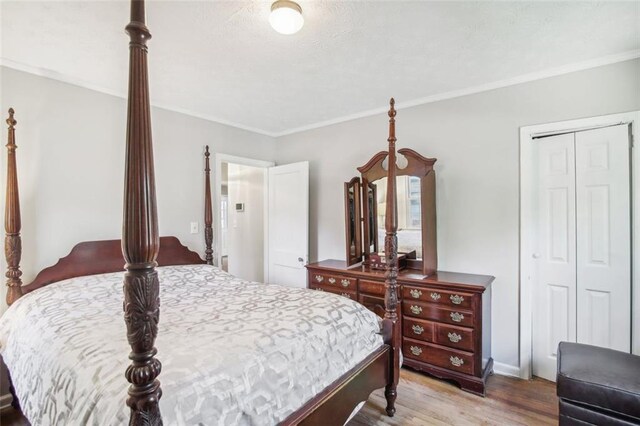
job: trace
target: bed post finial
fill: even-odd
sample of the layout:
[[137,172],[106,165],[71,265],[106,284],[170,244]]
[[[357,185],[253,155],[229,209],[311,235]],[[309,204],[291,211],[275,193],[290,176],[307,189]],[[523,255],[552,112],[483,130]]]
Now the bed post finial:
[[210,155],[208,144],[205,148],[205,222],[205,259],[207,264],[213,265],[213,251],[212,247],[213,241],[213,231],[212,224],[213,220],[212,209],[210,176]]
[[126,403],[131,409],[129,425],[162,426],[159,402],[162,392],[157,378],[161,370],[161,363],[155,356],[157,351],[154,345],[158,330],[159,314],[159,283],[156,269],[159,246],[153,153],[151,131],[146,42],[151,36],[145,24],[144,0],[131,0],[131,21],[125,28],[130,37],[129,82],[126,139],[126,156],[122,245],[126,271],[124,278],[124,316],[127,329],[127,338],[131,347],[130,362],[125,375],[130,384]]
[[388,112],[389,119],[389,136],[388,141],[390,145],[393,144],[395,150],[396,135],[395,137],[395,119],[396,113],[395,106],[395,102],[394,98],[390,98],[390,108]]
[[9,115],[6,121],[8,125],[8,141],[6,146],[8,151],[7,168],[7,180],[5,214],[5,255],[7,264],[6,281],[7,289],[6,301],[9,306],[22,296],[22,286],[20,265],[21,255],[21,238],[20,234],[21,226],[21,221],[16,159],[15,128],[17,122],[14,117],[14,109],[10,107],[8,111]]
[[8,111],[9,115],[8,119],[6,121],[9,126],[10,131],[11,130],[14,130],[17,123],[17,122],[14,118],[14,113],[15,113],[14,109],[10,107]]
[[386,261],[385,284],[385,313],[384,318],[392,322],[392,343],[391,372],[392,376],[389,383],[384,390],[387,403],[386,411],[389,416],[395,415],[395,402],[397,395],[397,386],[399,377],[400,340],[401,336],[397,312],[398,298],[398,287],[397,282],[398,272],[397,233],[397,211],[396,188],[396,177],[397,173],[395,144],[396,140],[395,131],[395,120],[396,112],[394,108],[395,101],[391,97],[389,113],[389,133],[388,142],[389,146],[388,161],[388,173],[386,199],[385,226],[385,255]]

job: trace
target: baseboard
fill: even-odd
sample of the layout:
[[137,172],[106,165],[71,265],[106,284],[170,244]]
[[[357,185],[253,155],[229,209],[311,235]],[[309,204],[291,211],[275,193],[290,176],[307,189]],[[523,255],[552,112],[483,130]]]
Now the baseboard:
[[12,399],[12,395],[10,394],[0,395],[0,411],[4,410],[10,407],[11,405]]
[[493,365],[494,373],[496,374],[520,378],[520,369],[518,366],[514,366],[507,364],[494,361],[494,367]]

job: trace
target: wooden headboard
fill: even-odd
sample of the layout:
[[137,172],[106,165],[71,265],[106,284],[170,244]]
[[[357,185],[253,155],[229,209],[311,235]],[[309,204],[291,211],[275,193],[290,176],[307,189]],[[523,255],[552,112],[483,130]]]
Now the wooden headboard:
[[[123,261],[121,240],[104,240],[102,241],[91,241],[78,243],[68,255],[62,258],[54,265],[44,269],[38,273],[33,282],[21,288],[24,294],[58,281],[83,276],[125,271],[125,261]],[[196,252],[190,250],[175,237],[169,236],[160,238],[160,247],[157,260],[158,266],[201,264],[205,263]]]

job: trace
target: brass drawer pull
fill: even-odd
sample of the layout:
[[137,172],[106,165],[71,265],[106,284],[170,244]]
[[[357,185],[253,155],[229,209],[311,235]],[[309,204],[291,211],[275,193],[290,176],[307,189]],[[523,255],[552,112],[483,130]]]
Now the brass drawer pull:
[[422,313],[422,307],[413,305],[412,306],[411,304],[410,309],[412,313],[417,315],[421,313]]
[[464,365],[464,360],[458,357],[450,356],[450,360],[451,364],[457,367]]
[[462,340],[462,336],[454,332],[450,332],[449,334],[448,332],[448,337],[451,342],[456,343],[460,342]]
[[350,281],[348,279],[345,279],[341,280],[341,282],[342,286],[346,288],[347,287],[350,285]]
[[430,295],[430,296],[434,301],[438,301],[441,297],[441,295],[440,294],[436,292],[432,292]]
[[413,325],[412,328],[413,332],[417,335],[421,335],[424,331],[424,329],[422,326],[418,325]]
[[418,299],[422,294],[423,293],[419,290],[414,289],[410,290],[410,294],[413,298]]
[[315,275],[315,280],[318,282],[322,282],[324,279],[324,277],[320,275]]
[[464,315],[458,312],[453,312],[449,314],[451,318],[454,322],[460,322],[464,319]]
[[422,351],[422,348],[415,346],[411,346],[410,349],[411,353],[416,356],[417,356],[421,355]]
[[333,278],[329,278],[328,281],[330,284],[333,284],[337,281]]
[[456,295],[452,295],[451,294],[450,299],[452,303],[457,305],[461,304],[464,300],[464,297],[462,296]]
[[347,298],[351,299],[351,298],[350,294],[346,293],[341,293],[341,295]]

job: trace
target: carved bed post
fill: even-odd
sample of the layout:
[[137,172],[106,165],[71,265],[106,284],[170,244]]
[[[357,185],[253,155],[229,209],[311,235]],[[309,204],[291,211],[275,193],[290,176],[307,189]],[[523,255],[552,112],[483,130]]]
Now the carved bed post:
[[392,97],[390,101],[389,120],[389,136],[388,141],[389,145],[385,224],[385,254],[387,265],[385,276],[385,318],[392,321],[392,342],[391,373],[390,382],[385,389],[385,395],[387,402],[386,412],[389,416],[393,416],[395,412],[395,402],[397,395],[397,386],[399,381],[400,343],[401,334],[400,329],[400,324],[397,313],[398,298],[397,293],[398,260],[397,249],[397,215],[396,182],[395,118],[396,112],[394,108],[395,101]]
[[9,306],[22,296],[22,283],[21,278],[22,273],[19,266],[21,258],[21,238],[20,234],[21,226],[21,221],[16,159],[15,128],[17,122],[14,118],[14,111],[11,107],[8,111],[9,116],[6,122],[8,125],[8,141],[6,146],[8,151],[7,166],[7,181],[5,215],[5,254],[7,265],[7,270],[6,274],[7,282],[7,290],[6,301]]
[[213,239],[213,231],[212,224],[213,220],[211,195],[210,172],[210,158],[209,147],[208,144],[205,148],[205,222],[205,257],[206,263],[213,266],[213,251],[212,247]]
[[132,350],[129,356],[132,362],[126,371],[126,378],[131,384],[128,391],[127,405],[131,408],[130,425],[163,425],[158,403],[161,396],[160,382],[156,379],[161,370],[161,363],[155,357],[157,351],[154,345],[158,330],[159,314],[159,283],[156,269],[159,244],[149,100],[146,42],[151,36],[145,24],[144,0],[131,0],[131,21],[125,28],[130,37],[130,56],[125,178],[122,247],[126,270],[124,278],[124,313],[128,340]]

